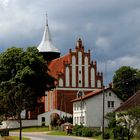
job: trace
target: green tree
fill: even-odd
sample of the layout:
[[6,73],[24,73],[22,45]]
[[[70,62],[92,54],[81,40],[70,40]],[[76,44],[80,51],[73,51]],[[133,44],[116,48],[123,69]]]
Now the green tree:
[[[7,51],[3,53],[0,54],[0,102],[1,106],[0,111],[2,116],[3,114],[5,118],[10,117],[14,117],[19,121],[20,125],[21,129],[22,128],[22,124],[21,113],[23,110],[29,110],[33,107],[37,105],[37,99],[45,94],[45,91],[50,89],[53,88],[54,83],[54,79],[48,74],[48,68],[42,56],[38,51],[36,47],[30,47],[25,50],[24,50],[20,48],[13,47],[8,49],[7,50]],[[20,128],[20,136],[20,140],[22,139],[21,133],[22,131]]]
[[134,131],[137,130],[137,129],[140,125],[140,107],[136,107],[129,109],[125,111],[117,113],[117,123],[119,126],[123,126],[124,129],[127,129],[128,133],[127,131],[128,140],[130,140],[130,138],[134,136]]
[[126,100],[131,96],[139,89],[140,89],[140,71],[137,69],[135,69],[129,66],[122,66],[122,67],[118,69],[115,73],[113,77],[113,88],[121,99]]

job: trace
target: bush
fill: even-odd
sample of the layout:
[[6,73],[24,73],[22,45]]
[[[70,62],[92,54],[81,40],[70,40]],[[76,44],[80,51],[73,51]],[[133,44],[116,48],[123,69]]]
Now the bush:
[[84,127],[82,129],[82,136],[85,137],[92,137],[93,132],[92,131],[90,128]]
[[90,128],[86,127],[82,126],[84,125],[75,125],[73,129],[73,134],[77,136],[87,137],[91,137],[93,134],[93,132]]
[[110,135],[109,132],[105,132],[104,135],[104,139],[110,139]]
[[83,125],[75,125],[73,128],[73,134],[77,136],[81,136],[82,135],[82,131]]
[[103,133],[99,130],[93,130],[92,136],[98,136],[102,134]]

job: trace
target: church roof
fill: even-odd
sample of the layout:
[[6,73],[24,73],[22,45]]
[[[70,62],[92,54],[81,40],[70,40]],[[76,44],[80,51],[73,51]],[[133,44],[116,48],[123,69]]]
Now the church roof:
[[52,60],[49,65],[49,71],[50,69],[49,73],[50,75],[57,79],[58,77],[57,78],[58,74],[59,73],[63,73],[64,71],[64,62],[65,62],[69,63],[70,61],[70,54],[68,54],[66,55],[56,59]]
[[38,48],[39,52],[55,52],[60,53],[59,49],[58,49],[54,46],[52,42],[51,35],[48,24],[48,22],[46,19],[46,23],[44,33],[42,39],[42,40],[39,45]]
[[132,108],[136,106],[140,106],[140,90],[137,92],[127,100],[118,108],[114,111],[118,111],[127,110],[128,108]]

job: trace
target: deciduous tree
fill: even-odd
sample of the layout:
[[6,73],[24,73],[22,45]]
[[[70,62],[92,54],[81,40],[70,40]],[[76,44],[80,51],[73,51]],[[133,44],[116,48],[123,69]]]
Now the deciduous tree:
[[140,89],[140,71],[137,69],[135,69],[129,66],[123,66],[117,70],[114,75],[113,80],[113,87],[116,92],[121,99],[126,100],[131,96],[139,89]]
[[[37,102],[37,99],[40,95],[40,97],[44,95],[46,90],[48,90],[53,87],[54,80],[48,73],[48,68],[42,56],[38,51],[36,47],[30,47],[25,50],[20,48],[13,47],[8,49],[7,50],[7,51],[3,53],[0,54],[0,97],[1,109],[2,115],[3,113],[5,117],[14,117],[18,119],[20,123],[20,128],[22,128],[21,113],[24,110],[30,109],[35,106],[36,106]],[[21,140],[21,132],[20,134],[20,140]]]

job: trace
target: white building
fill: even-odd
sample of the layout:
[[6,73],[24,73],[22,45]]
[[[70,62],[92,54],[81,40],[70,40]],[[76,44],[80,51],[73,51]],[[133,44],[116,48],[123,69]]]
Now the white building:
[[[73,125],[78,124],[78,125],[83,124],[84,126],[93,127],[102,127],[103,121],[103,100],[104,102],[104,115],[105,115],[109,112],[111,112],[117,108],[119,107],[122,102],[122,100],[118,98],[116,94],[109,88],[104,90],[102,89],[98,89],[84,96],[79,97],[71,102],[73,102]],[[105,120],[104,124],[106,124],[103,126],[107,127],[107,120]],[[104,93],[104,96],[103,95]],[[104,98],[104,101],[103,99]]]

